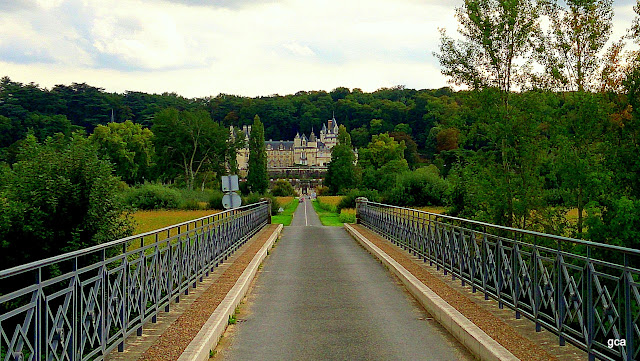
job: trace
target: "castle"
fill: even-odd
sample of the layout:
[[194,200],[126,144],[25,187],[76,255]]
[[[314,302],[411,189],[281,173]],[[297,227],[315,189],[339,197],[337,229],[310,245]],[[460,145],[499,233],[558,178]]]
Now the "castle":
[[[338,128],[338,124],[334,117],[328,120],[326,125],[322,126],[318,139],[312,129],[308,139],[306,135],[297,133],[293,141],[272,141],[274,140],[265,141],[265,145],[267,154],[267,165],[268,169],[274,169],[292,167],[314,167],[327,169],[325,168],[331,160],[331,149],[337,144]],[[251,126],[244,125],[242,129],[245,136],[245,147],[239,150],[237,156],[237,161],[240,175],[246,175],[248,167],[249,152],[248,145],[249,135],[251,131]],[[231,127],[231,134],[233,134],[233,127]]]

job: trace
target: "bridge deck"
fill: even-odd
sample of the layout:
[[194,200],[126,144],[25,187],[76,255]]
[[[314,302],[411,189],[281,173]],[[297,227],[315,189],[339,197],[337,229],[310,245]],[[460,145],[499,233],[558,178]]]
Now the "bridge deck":
[[417,304],[381,264],[376,261],[340,227],[323,227],[311,205],[307,201],[298,208],[291,227],[285,228],[282,238],[266,262],[246,305],[241,308],[240,321],[231,333],[231,337],[226,337],[216,359],[241,360],[324,360],[334,359],[351,360],[463,360],[474,358]]

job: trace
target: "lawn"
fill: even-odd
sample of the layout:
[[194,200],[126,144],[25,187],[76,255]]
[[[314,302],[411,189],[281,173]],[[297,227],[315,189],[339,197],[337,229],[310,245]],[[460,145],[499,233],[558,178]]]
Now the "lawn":
[[283,226],[288,226],[292,223],[293,215],[297,208],[299,203],[298,200],[293,197],[278,197],[278,201],[284,210],[284,211],[277,215],[272,215],[271,219],[273,224],[283,224]]
[[317,200],[314,200],[312,204],[319,217],[322,224],[326,226],[343,226],[343,222],[340,222],[340,217],[338,213],[327,210],[320,205]]

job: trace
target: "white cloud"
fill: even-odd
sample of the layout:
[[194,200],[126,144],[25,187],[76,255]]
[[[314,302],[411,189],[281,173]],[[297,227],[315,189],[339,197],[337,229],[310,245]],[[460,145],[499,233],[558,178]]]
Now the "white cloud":
[[298,56],[307,57],[314,56],[316,55],[313,50],[312,50],[307,46],[301,45],[295,42],[290,42],[292,43],[283,44],[283,47],[290,51],[293,54]]

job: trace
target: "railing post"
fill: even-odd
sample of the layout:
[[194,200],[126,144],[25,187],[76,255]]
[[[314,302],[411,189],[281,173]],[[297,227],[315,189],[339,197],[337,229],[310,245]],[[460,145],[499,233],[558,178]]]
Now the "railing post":
[[362,224],[362,218],[361,211],[362,213],[362,208],[368,200],[367,198],[363,197],[357,197],[355,201],[356,203],[356,223],[358,224]]
[[634,331],[635,331],[632,318],[631,287],[632,276],[629,272],[629,265],[628,254],[624,252],[624,269],[623,273],[625,306],[625,325],[626,347],[626,361],[632,361],[634,358]]

